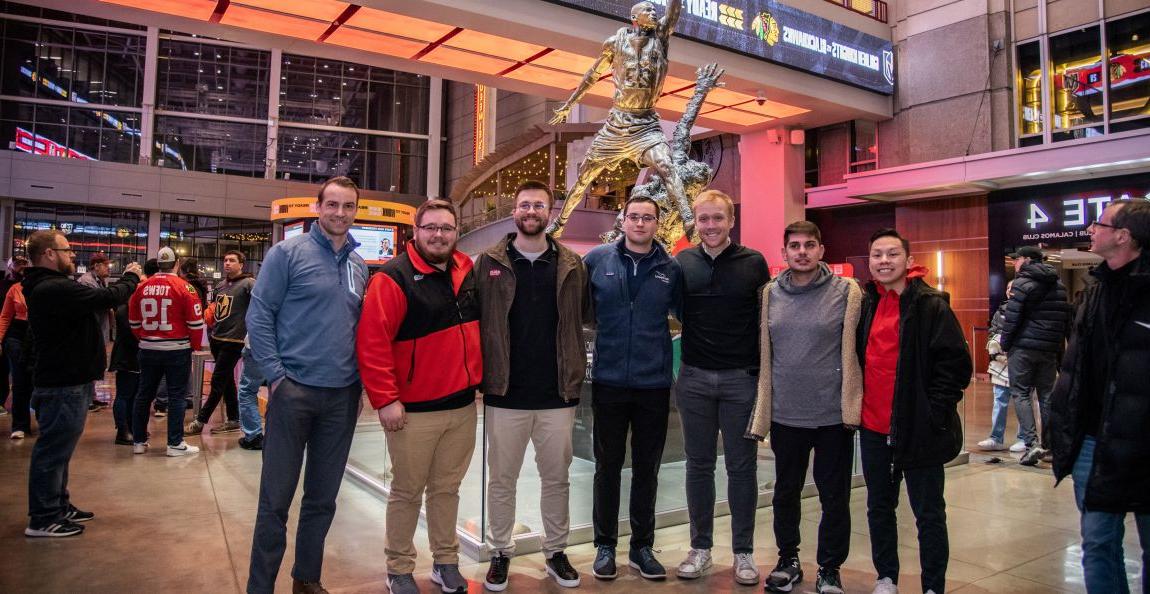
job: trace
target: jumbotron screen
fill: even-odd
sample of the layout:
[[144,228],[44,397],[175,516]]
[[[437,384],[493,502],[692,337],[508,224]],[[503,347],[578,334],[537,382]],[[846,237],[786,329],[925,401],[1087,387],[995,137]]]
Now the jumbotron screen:
[[[686,0],[675,35],[884,94],[893,94],[895,78],[893,46],[891,42],[772,0]],[[545,0],[575,9],[629,22],[631,8],[637,0]],[[653,0],[660,14],[664,14],[668,0]],[[604,30],[604,39],[612,32]]]

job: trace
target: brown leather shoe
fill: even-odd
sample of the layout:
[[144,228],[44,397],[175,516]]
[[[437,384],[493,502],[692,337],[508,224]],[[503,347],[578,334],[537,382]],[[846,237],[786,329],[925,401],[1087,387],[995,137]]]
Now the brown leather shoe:
[[305,582],[293,578],[292,594],[328,594],[328,591],[324,588],[320,582]]

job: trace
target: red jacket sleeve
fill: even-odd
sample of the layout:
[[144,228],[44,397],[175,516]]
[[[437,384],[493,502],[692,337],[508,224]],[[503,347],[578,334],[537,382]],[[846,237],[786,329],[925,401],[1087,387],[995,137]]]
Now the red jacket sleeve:
[[20,285],[17,283],[12,285],[4,298],[2,311],[0,311],[0,340],[4,337],[12,321],[15,317],[16,306],[15,299],[15,291],[19,290]]
[[189,336],[191,343],[191,347],[194,352],[202,347],[204,340],[205,327],[203,318],[202,305],[200,300],[198,294],[192,286],[188,285],[188,290],[184,291],[185,297],[185,321],[189,331]]
[[379,409],[399,400],[399,391],[395,369],[393,342],[399,327],[406,314],[406,297],[392,278],[383,273],[377,273],[368,286],[357,331],[357,355],[361,378],[373,408]]

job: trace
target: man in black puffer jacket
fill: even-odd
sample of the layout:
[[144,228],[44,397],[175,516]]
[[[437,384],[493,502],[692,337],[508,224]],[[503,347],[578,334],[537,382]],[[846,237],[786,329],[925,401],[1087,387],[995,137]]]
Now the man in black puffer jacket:
[[1150,384],[1146,380],[1150,362],[1150,254],[1142,248],[1150,244],[1150,202],[1139,200],[1112,201],[1099,220],[1091,225],[1091,251],[1106,259],[1091,272],[1097,281],[1088,287],[1074,322],[1069,346],[1051,402],[1049,434],[1055,477],[1059,481],[1072,474],[1077,505],[1080,509],[1084,574],[1087,591],[1092,594],[1129,592],[1123,550],[1123,528],[1127,512],[1134,512],[1142,546],[1142,584],[1150,584],[1150,436]]
[[1049,398],[1054,386],[1059,362],[1073,310],[1067,299],[1067,292],[1056,270],[1044,261],[1045,257],[1041,250],[1032,246],[1024,246],[1012,255],[1016,274],[1013,284],[1013,294],[1007,303],[1000,344],[1009,354],[1008,365],[1012,397],[1027,450],[1021,458],[1021,464],[1034,466],[1046,452],[1039,439],[1032,407],[1031,392],[1036,390],[1043,429],[1048,427]]

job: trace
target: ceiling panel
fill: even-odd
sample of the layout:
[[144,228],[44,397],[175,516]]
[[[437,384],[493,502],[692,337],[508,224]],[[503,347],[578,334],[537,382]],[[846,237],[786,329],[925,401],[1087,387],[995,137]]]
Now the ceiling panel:
[[581,77],[594,62],[593,58],[560,50],[555,50],[533,61],[532,63],[578,74]]
[[487,74],[496,74],[515,64],[514,62],[490,56],[458,50],[450,47],[440,46],[420,58],[421,61]]
[[528,65],[524,65],[503,76],[510,78],[547,86],[567,91],[572,90],[580,83],[582,77],[570,73]]
[[738,105],[736,109],[756,114],[767,115],[776,118],[780,118],[789,117],[806,113],[811,110],[775,101],[766,100],[761,106],[757,101],[751,101]]
[[326,43],[403,58],[410,58],[426,47],[425,43],[370,32],[346,27],[340,27],[330,36],[326,39]]
[[241,5],[286,13],[331,22],[335,20],[350,4],[335,0],[238,0],[230,3],[232,7]]
[[471,30],[464,30],[444,43],[452,47],[509,59],[517,61],[524,61],[547,48],[542,46]]
[[[366,29],[430,42],[437,40],[456,28],[443,24],[366,7],[363,7],[345,23]],[[371,48],[360,48],[369,50]]]
[[134,8],[203,20],[209,19],[213,13],[217,4],[214,0],[101,0],[102,2]]
[[238,5],[230,5],[219,22],[223,24],[251,29],[262,32],[277,34],[312,40],[318,39],[328,28],[330,24],[245,7]]
[[769,121],[774,118],[767,116],[749,113],[731,109],[724,109],[708,114],[701,115],[699,119],[711,119],[730,124],[745,126],[751,126]]

